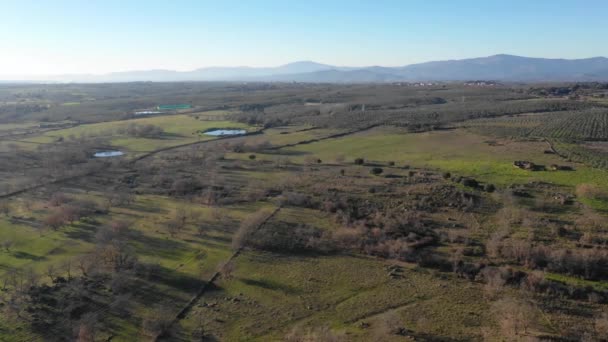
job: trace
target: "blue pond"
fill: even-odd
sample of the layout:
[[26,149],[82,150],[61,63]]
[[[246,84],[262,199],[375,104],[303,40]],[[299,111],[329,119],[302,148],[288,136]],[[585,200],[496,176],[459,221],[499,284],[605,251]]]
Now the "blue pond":
[[217,136],[232,135],[236,135],[245,134],[247,130],[229,129],[219,129],[215,130],[204,132],[205,135]]
[[122,156],[124,153],[121,151],[102,151],[94,153],[94,157],[100,158],[111,157]]

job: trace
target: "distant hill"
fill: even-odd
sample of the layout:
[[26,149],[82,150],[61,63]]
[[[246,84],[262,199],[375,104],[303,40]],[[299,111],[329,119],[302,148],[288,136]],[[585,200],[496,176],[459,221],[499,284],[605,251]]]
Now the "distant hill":
[[302,61],[275,67],[262,68],[246,67],[212,67],[183,72],[167,70],[156,70],[123,72],[100,75],[65,75],[46,78],[47,80],[69,82],[106,82],[151,81],[163,82],[170,81],[235,81],[298,82],[360,83],[373,82],[422,81],[450,81],[483,80],[524,82],[559,81],[608,81],[608,58],[602,57],[569,60],[561,59],[533,58],[501,54],[487,57],[457,60],[437,61],[409,65],[401,67],[344,67],[327,65],[309,61]]
[[530,58],[503,54],[480,58],[431,62],[411,65],[401,68],[399,74],[410,80],[460,80],[475,79],[509,81],[568,81],[591,80],[608,80],[608,59],[603,57],[571,60],[561,59]]

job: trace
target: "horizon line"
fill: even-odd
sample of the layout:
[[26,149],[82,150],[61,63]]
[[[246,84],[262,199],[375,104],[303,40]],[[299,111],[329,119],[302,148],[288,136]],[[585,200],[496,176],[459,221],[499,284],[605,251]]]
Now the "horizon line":
[[[299,63],[313,63],[335,68],[349,68],[360,69],[376,67],[396,68],[428,63],[458,61],[505,56],[526,58],[533,59],[562,60],[570,61],[596,59],[603,58],[608,59],[606,56],[597,56],[578,58],[544,57],[536,57],[503,53],[497,53],[492,55],[462,58],[457,58],[434,60],[430,60],[408,64],[392,65],[385,65],[377,64],[353,66],[351,65],[341,65],[324,63],[309,59],[303,59],[276,65],[262,66],[234,65],[227,65],[223,66],[219,65],[204,66],[191,69],[183,70],[164,68],[140,69],[135,69],[112,71],[101,73],[74,73],[52,74],[0,74],[0,81],[37,81],[34,79],[23,79],[25,77],[46,77],[89,76],[93,77],[100,76],[124,73],[161,71],[165,72],[186,73],[204,69],[225,68],[247,68],[254,69],[277,68]],[[4,77],[16,77],[21,79],[9,79]]]

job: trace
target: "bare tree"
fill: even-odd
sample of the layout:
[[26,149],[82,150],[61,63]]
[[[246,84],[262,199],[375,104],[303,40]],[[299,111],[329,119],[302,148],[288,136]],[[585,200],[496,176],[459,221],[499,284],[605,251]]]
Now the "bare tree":
[[168,329],[172,320],[172,314],[168,307],[163,305],[159,305],[156,309],[149,311],[142,321],[142,333],[146,336],[155,337],[162,333]]
[[6,216],[7,217],[9,216],[10,212],[10,206],[8,202],[6,201],[0,201],[0,212]]
[[7,239],[6,239],[2,241],[1,246],[2,248],[6,250],[7,253],[11,251],[10,250],[14,243],[13,240]]
[[60,212],[56,212],[52,213],[44,219],[44,225],[55,231],[57,231],[61,226],[65,225],[66,221],[65,220],[65,216]]
[[604,338],[608,337],[608,313],[604,312],[599,315],[599,316],[595,318],[594,326],[596,334],[598,337],[602,337]]
[[49,278],[51,282],[54,282],[57,274],[57,271],[54,265],[50,264],[52,265],[48,265],[46,269],[46,274]]
[[499,320],[499,324],[501,336],[511,339],[518,340],[527,335],[530,328],[536,325],[537,321],[537,310],[533,305],[526,301],[519,300],[514,298],[506,298],[494,303],[493,308]]
[[95,342],[95,339],[98,322],[98,318],[96,314],[88,313],[90,314],[86,314],[81,318],[77,330],[78,328],[76,339],[77,342]]
[[255,231],[255,230],[259,228],[269,216],[271,214],[266,210],[262,209],[249,216],[242,221],[237,231],[233,237],[232,244],[232,249],[239,249],[244,247]]
[[52,194],[50,199],[49,200],[50,205],[54,206],[55,207],[61,206],[62,204],[67,203],[69,199],[68,198],[64,193],[58,192],[56,192]]

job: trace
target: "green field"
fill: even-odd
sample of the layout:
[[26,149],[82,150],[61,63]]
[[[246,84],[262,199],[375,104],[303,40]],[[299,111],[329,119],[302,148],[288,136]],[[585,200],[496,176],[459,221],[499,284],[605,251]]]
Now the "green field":
[[[148,152],[163,148],[200,141],[215,139],[216,138],[199,133],[212,128],[244,128],[253,131],[255,128],[239,123],[227,121],[215,121],[197,120],[193,116],[183,115],[174,115],[172,116],[161,116],[128,120],[82,125],[71,128],[53,131],[37,136],[21,139],[22,142],[47,144],[61,139],[68,140],[72,138],[83,138],[87,139],[100,138],[108,141],[111,146],[135,153]],[[130,124],[138,124],[143,125],[148,124],[161,127],[164,132],[162,136],[157,138],[129,137],[119,131],[126,128]]]
[[[291,148],[284,149],[285,153],[294,161],[302,161],[309,155],[331,162],[338,156],[344,156],[349,162],[357,158],[363,158],[371,162],[384,162],[393,161],[399,166],[406,165],[452,172],[459,175],[475,177],[482,181],[493,183],[500,186],[535,181],[551,182],[559,185],[574,186],[581,183],[592,183],[604,186],[608,186],[608,172],[583,165],[566,162],[558,156],[543,153],[548,147],[547,143],[512,140],[500,140],[498,144],[487,144],[487,138],[460,130],[443,131],[420,133],[406,133],[393,129],[378,129],[337,139],[332,139]],[[576,171],[568,172],[541,171],[535,172],[527,171],[516,168],[512,165],[514,160],[528,160],[541,165],[559,164],[573,166]]]
[[[0,188],[0,341],[287,341],[552,341],[599,340],[607,301],[608,175],[600,154],[607,132],[605,110],[581,97],[599,92],[592,86],[465,85],[453,83],[418,86],[403,84],[285,84],[189,82],[176,84],[145,82],[138,84],[0,86],[0,120]],[[200,113],[162,114],[133,118],[133,112],[163,104],[189,103]],[[205,130],[236,128],[255,134],[219,138],[202,134]],[[103,149],[125,151],[122,158],[92,158],[92,153]],[[514,161],[531,161],[544,171],[515,168]]]

